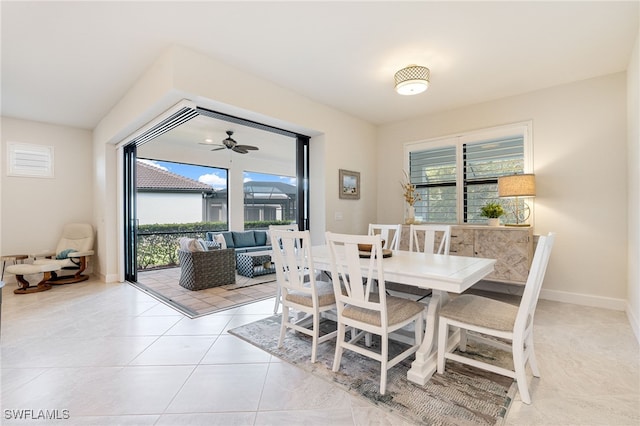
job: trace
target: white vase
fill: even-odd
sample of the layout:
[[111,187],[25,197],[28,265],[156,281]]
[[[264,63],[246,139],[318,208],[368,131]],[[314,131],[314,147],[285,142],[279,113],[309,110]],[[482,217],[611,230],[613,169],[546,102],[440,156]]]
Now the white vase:
[[487,219],[487,223],[490,227],[491,226],[495,227],[500,225],[500,219],[498,218],[489,218]]
[[411,224],[415,223],[415,207],[410,205],[408,205],[406,211],[405,224]]

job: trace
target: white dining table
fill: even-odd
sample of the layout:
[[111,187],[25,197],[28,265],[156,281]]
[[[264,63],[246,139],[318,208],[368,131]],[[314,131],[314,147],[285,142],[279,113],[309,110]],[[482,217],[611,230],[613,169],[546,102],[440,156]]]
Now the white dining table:
[[[462,293],[494,270],[495,259],[490,259],[460,256],[429,254],[399,250],[392,252],[391,256],[382,260],[385,281],[394,282],[432,290],[432,296],[427,309],[427,319],[424,339],[407,374],[408,380],[423,385],[429,380],[436,371],[437,363],[437,345],[438,315],[441,307],[448,302],[448,293]],[[315,268],[320,270],[331,271],[331,262],[328,245],[312,246],[312,254]],[[459,333],[452,333],[448,343],[448,349],[455,347],[459,340]],[[363,272],[369,267],[369,261],[365,257],[362,261]]]

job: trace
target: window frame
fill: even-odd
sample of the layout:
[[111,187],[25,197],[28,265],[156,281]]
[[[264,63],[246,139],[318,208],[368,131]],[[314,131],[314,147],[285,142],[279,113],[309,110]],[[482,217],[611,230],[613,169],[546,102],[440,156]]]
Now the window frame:
[[[464,210],[464,152],[463,148],[465,144],[471,144],[495,139],[519,136],[523,137],[523,173],[534,173],[533,157],[532,120],[481,129],[423,140],[404,143],[404,169],[410,174],[410,153],[423,150],[452,146],[456,146],[456,220],[454,224],[473,224],[465,221]],[[533,202],[530,202],[531,218],[534,218]]]

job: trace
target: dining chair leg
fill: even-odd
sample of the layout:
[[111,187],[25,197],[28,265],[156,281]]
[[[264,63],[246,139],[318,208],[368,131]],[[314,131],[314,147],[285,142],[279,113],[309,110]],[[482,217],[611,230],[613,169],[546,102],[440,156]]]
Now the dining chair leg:
[[531,370],[534,377],[540,377],[540,372],[538,366],[534,348],[533,336],[532,333],[529,333],[526,339],[526,347],[529,352],[529,356],[528,359]]
[[381,350],[381,354],[382,358],[381,363],[381,371],[380,390],[380,394],[384,396],[386,389],[387,378],[388,360],[388,343],[389,339],[382,335]]
[[280,304],[281,294],[280,284],[278,282],[276,289],[276,293],[274,309],[274,314],[277,314],[278,310]]
[[[335,353],[333,366],[332,371],[336,372],[339,370],[343,351],[342,342],[344,342],[346,337],[346,329],[344,324],[339,322],[337,331],[336,340],[336,349]],[[353,336],[353,330],[352,333]]]
[[467,330],[462,328],[459,329],[460,334],[459,349],[462,352],[466,352],[467,340]]
[[283,305],[283,311],[281,317],[281,326],[279,339],[278,344],[278,348],[281,348],[283,344],[285,335],[286,333],[286,324],[289,320],[289,310],[288,306]]
[[313,316],[313,329],[312,344],[312,348],[311,363],[315,363],[316,361],[317,350],[319,337],[319,321],[320,315],[317,311]]
[[531,399],[529,393],[526,372],[524,348],[524,342],[520,339],[514,339],[513,344],[513,360],[516,380],[522,401],[526,404],[531,404]]

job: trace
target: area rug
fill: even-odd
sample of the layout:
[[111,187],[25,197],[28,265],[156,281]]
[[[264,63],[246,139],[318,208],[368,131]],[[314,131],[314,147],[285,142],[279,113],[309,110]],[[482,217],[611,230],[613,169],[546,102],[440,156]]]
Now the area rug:
[[276,275],[272,274],[251,278],[246,277],[236,274],[236,283],[197,291],[192,291],[179,286],[180,268],[165,269],[150,271],[142,271],[138,273],[138,281],[131,284],[144,291],[174,309],[190,318],[194,318],[230,309],[257,301],[275,297],[276,291]]
[[[308,336],[288,330],[283,348],[277,349],[281,315],[275,315],[234,329],[228,332],[279,358],[332,383],[350,393],[358,396],[415,424],[424,425],[499,425],[503,424],[517,387],[512,379],[487,372],[452,361],[447,361],[445,375],[435,374],[424,387],[406,380],[412,357],[389,370],[386,395],[379,394],[380,363],[350,351],[344,351],[340,372],[332,372],[335,342],[329,341],[319,345],[316,364],[310,362],[311,340]],[[510,354],[492,347],[469,341],[466,353],[478,358],[488,359],[510,368]],[[326,332],[335,329],[335,322],[323,319],[321,328]],[[399,353],[403,344],[394,343],[390,345],[390,353]],[[374,346],[379,344],[374,337]]]

